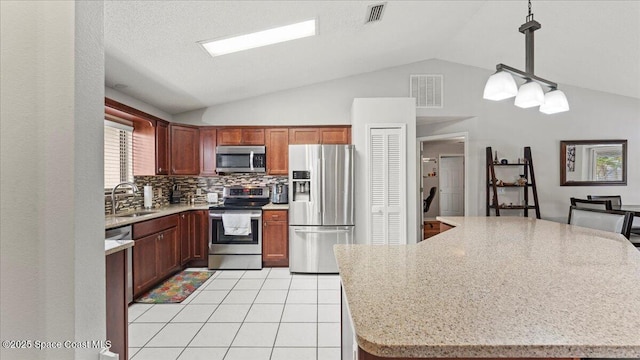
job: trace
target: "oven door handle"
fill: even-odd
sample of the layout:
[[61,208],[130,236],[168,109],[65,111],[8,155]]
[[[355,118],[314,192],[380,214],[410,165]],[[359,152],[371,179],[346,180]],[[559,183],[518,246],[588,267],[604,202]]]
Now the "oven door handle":
[[[215,219],[220,219],[222,218],[222,214],[210,214],[209,217]],[[259,219],[263,216],[260,214],[251,214],[250,217],[252,219]]]

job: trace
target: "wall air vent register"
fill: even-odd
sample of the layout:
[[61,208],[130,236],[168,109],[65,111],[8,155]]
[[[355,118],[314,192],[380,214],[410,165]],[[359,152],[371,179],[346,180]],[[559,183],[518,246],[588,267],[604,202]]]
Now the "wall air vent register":
[[409,96],[416,99],[416,108],[443,108],[443,75],[432,75],[422,74],[420,75],[410,75]]
[[386,3],[380,3],[382,4],[377,4],[368,6],[366,15],[365,24],[369,23],[374,22],[380,21],[382,17]]

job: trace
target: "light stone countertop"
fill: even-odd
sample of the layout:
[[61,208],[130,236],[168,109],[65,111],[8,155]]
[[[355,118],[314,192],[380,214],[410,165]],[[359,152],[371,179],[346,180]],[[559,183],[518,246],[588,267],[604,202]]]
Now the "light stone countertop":
[[124,250],[130,248],[134,246],[134,241],[132,240],[105,240],[105,256]]
[[[210,205],[211,204],[207,203],[203,204],[188,205],[184,204],[173,204],[163,207],[150,209],[155,213],[146,215],[134,217],[121,217],[110,215],[105,216],[105,229],[117,228],[122,226],[165,216],[191,210],[208,210]],[[129,212],[119,212],[118,215],[130,213],[135,211],[131,211]],[[146,211],[146,209],[140,209],[136,211]]]
[[[155,213],[146,215],[133,217],[122,217],[111,215],[105,216],[105,229],[115,228],[143,221],[192,210],[208,210],[212,204],[207,203],[191,205],[181,204],[173,204],[163,207],[150,209]],[[288,204],[276,204],[270,203],[262,207],[263,210],[288,210],[289,206]],[[128,212],[119,212],[118,215],[123,215],[136,211],[130,211]],[[138,211],[146,211],[146,209],[139,209]]]
[[289,208],[289,204],[278,204],[270,203],[262,207],[263,210],[288,210]]
[[437,219],[456,227],[417,244],[398,246],[334,245],[342,285],[351,313],[358,345],[366,352],[382,357],[640,357],[640,251],[621,235],[547,221],[515,217],[441,217]]

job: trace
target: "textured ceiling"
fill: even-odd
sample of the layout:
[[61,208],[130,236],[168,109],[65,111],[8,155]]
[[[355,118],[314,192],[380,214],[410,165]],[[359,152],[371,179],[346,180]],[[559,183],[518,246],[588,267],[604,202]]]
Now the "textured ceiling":
[[[388,1],[381,23],[364,24],[367,6],[378,1],[109,1],[105,1],[105,50],[106,86],[127,85],[118,90],[172,114],[357,74],[434,58],[490,69],[501,62],[524,70],[524,36],[516,30],[525,20],[527,7],[525,0],[480,1]],[[534,1],[533,10],[542,27],[536,34],[536,75],[556,82],[640,98],[640,1]],[[318,36],[213,58],[200,49],[198,41],[257,31],[304,20],[318,18]]]

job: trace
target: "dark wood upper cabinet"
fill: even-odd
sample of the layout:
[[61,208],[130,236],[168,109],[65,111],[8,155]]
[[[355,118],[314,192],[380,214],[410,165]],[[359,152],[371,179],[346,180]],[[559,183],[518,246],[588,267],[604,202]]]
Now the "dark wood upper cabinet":
[[171,153],[170,157],[171,161],[171,175],[198,175],[200,172],[200,156],[199,131],[197,127],[182,125],[170,124]]
[[350,126],[331,126],[327,127],[311,127],[289,128],[289,144],[350,144],[351,140],[351,132]]
[[216,151],[217,132],[216,128],[205,127],[201,127],[199,133],[200,131],[200,175],[205,176],[211,176],[216,175]]
[[[170,151],[169,153],[170,146],[169,143],[170,139],[169,128],[169,123],[163,122],[158,121],[156,125],[155,132],[155,173],[158,175],[165,175],[169,174]],[[135,134],[134,136],[134,145],[135,143]],[[134,157],[135,160],[135,154]]]
[[217,146],[236,145],[265,145],[264,129],[260,128],[222,128],[217,131]]
[[289,128],[289,144],[320,144],[320,133],[317,128]]
[[169,174],[169,122],[121,103],[105,97],[105,118],[116,121],[123,120],[133,123],[133,172],[135,176],[150,175],[165,175]]
[[242,129],[238,128],[232,128],[227,129],[218,129],[217,134],[217,145],[221,146],[226,145],[240,145],[242,142]]
[[242,145],[265,145],[265,138],[264,129],[242,129]]
[[272,128],[270,129],[265,129],[265,141],[267,161],[267,175],[288,175],[288,156],[289,134],[289,130],[286,128]]
[[350,127],[341,127],[339,128],[320,128],[320,140],[322,144],[350,144],[351,140]]

